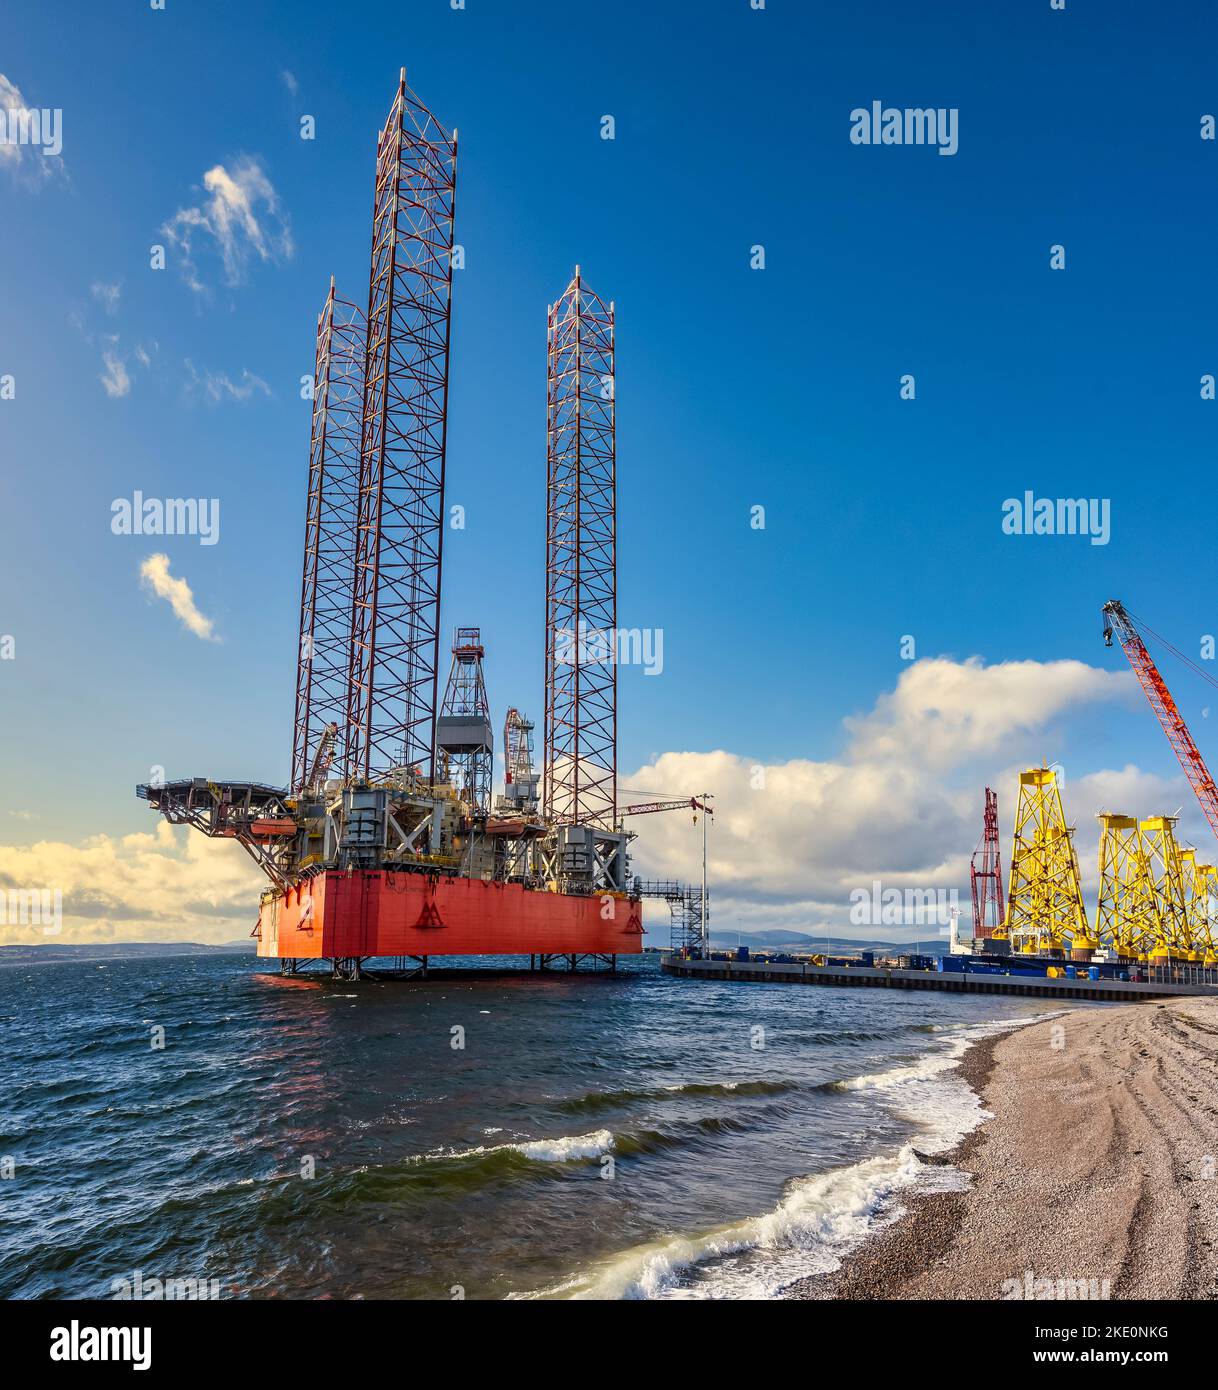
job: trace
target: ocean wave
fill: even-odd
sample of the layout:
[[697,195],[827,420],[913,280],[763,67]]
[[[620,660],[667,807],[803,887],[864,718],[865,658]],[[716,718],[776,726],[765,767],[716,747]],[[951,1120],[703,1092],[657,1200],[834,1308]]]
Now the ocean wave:
[[872,1091],[917,1119],[923,1134],[894,1154],[877,1156],[790,1182],[775,1210],[692,1235],[676,1234],[624,1251],[532,1297],[585,1299],[627,1299],[774,1298],[797,1279],[832,1272],[846,1256],[878,1230],[900,1218],[905,1209],[901,1199],[913,1191],[952,1191],[967,1187],[968,1176],[950,1165],[925,1163],[921,1158],[949,1150],[988,1116],[972,1088],[952,1072],[972,1043],[1046,1017],[1042,1015],[952,1027],[937,1050],[911,1063],[837,1081],[813,1089]]
[[831,1084],[834,1088],[845,1091],[869,1089],[888,1089],[936,1076],[955,1067],[974,1043],[1035,1021],[1042,1021],[1046,1014],[1029,1017],[953,1026],[929,1025],[937,1034],[945,1038],[945,1046],[908,1064],[843,1079]]
[[[955,1071],[971,1045],[1058,1013],[1054,1012],[976,1024],[952,1025],[942,1033],[942,1046],[915,1061],[873,1073],[851,1077],[832,1083],[833,1089],[844,1092],[872,1091],[878,1100],[916,1122],[922,1132],[917,1147],[926,1154],[940,1154],[952,1149],[983,1120],[990,1118],[977,1093]],[[950,1169],[940,1172],[939,1182],[960,1184],[967,1181]]]
[[677,1083],[657,1088],[622,1089],[605,1091],[594,1091],[560,1102],[554,1109],[566,1113],[578,1113],[623,1108],[639,1102],[663,1100],[676,1100],[684,1097],[701,1098],[721,1098],[777,1095],[801,1089],[800,1083],[786,1080],[755,1079],[715,1083],[707,1082]]
[[450,1168],[491,1170],[535,1164],[559,1164],[597,1159],[613,1151],[617,1142],[615,1135],[607,1128],[586,1134],[439,1150],[410,1156],[402,1166],[408,1171],[423,1171],[438,1175]]
[[745,1117],[712,1115],[664,1129],[649,1128],[617,1133],[605,1128],[587,1134],[535,1140],[522,1140],[495,1145],[484,1145],[417,1156],[412,1163],[430,1167],[456,1162],[462,1164],[496,1158],[542,1164],[564,1164],[597,1160],[609,1154],[630,1157],[654,1153],[666,1148],[679,1147],[698,1137],[742,1133],[751,1127]]
[[874,1230],[895,1220],[903,1210],[896,1197],[919,1182],[927,1168],[908,1145],[895,1155],[871,1159],[792,1182],[777,1208],[763,1215],[734,1222],[696,1235],[670,1237],[626,1250],[534,1296],[579,1299],[772,1298],[796,1278],[830,1271]]
[[[523,1175],[536,1165],[547,1166],[594,1162],[610,1154],[623,1158],[637,1157],[696,1142],[700,1138],[742,1133],[752,1127],[746,1116],[712,1115],[662,1128],[646,1128],[616,1132],[605,1127],[585,1134],[538,1139],[518,1139],[510,1142],[441,1150],[411,1156],[395,1169],[405,1177],[415,1173],[441,1185],[448,1180],[468,1187],[491,1175],[515,1171]],[[365,1173],[385,1173],[387,1169],[365,1168]]]
[[587,1135],[531,1141],[505,1146],[536,1162],[565,1162],[599,1158],[613,1150],[615,1136],[606,1128]]

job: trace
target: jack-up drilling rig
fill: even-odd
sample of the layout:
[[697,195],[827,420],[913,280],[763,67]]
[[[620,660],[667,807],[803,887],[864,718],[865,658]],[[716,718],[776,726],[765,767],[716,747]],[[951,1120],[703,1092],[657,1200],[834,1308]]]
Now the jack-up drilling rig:
[[139,787],[136,791],[171,822],[240,842],[269,878],[255,931],[259,955],[278,959],[287,974],[310,962],[328,962],[336,976],[357,978],[368,960],[390,960],[410,974],[438,955],[529,955],[533,964],[603,962],[643,950],[641,899],[629,876],[626,832],[617,808],[615,311],[576,274],[548,314],[545,743],[540,777],[532,770],[532,723],[511,709],[505,732],[505,795],[490,805],[491,730],[478,628],[458,628],[446,698],[439,702],[440,618],[457,142],[407,85],[403,69],[388,118],[378,136],[367,312],[338,296],[333,281],[318,322],[290,787],[199,778]]

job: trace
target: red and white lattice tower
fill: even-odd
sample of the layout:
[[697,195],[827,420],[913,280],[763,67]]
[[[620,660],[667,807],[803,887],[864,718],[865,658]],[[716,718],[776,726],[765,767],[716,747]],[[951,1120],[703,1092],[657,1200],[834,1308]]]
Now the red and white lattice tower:
[[345,730],[349,672],[349,652],[361,446],[366,330],[363,310],[337,297],[333,278],[317,327],[310,456],[299,633],[291,790],[298,795],[309,782],[320,754],[325,765],[336,750],[341,763],[343,750],[331,748],[339,731]]
[[394,103],[378,139],[366,345],[361,454],[352,605],[345,769],[347,776],[374,780],[399,767],[417,769],[423,781],[433,781],[440,649],[440,604],[457,142],[407,86],[403,69]]
[[546,640],[546,675],[543,771],[543,811],[554,824],[580,824],[611,831],[616,821],[616,510],[614,305],[605,303],[584,284],[577,266],[572,281],[548,313]]
[[973,905],[973,932],[975,937],[991,936],[1001,928],[1005,919],[1005,906],[1001,867],[997,793],[986,787],[983,835],[971,859],[971,878]]

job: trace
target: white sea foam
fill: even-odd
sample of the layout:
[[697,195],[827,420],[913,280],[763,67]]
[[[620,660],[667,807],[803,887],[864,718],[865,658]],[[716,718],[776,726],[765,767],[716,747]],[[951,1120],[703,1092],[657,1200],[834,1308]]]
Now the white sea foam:
[[[876,1091],[878,1100],[917,1122],[922,1132],[917,1142],[918,1151],[935,1155],[950,1150],[991,1114],[983,1109],[979,1097],[954,1070],[972,1044],[1060,1012],[1054,1011],[1031,1016],[955,1027],[945,1037],[941,1046],[915,1063],[849,1079],[840,1083],[842,1089]],[[948,1172],[938,1167],[936,1185],[949,1181]],[[957,1180],[957,1186],[967,1185],[966,1181]]]
[[[563,1162],[598,1158],[612,1151],[614,1144],[614,1135],[609,1129],[600,1129],[589,1134],[475,1147],[416,1156],[415,1162],[432,1161],[439,1159],[461,1159],[508,1151],[515,1151],[532,1160],[544,1162]],[[484,1133],[502,1132],[498,1129],[484,1129]]]
[[587,1135],[525,1142],[507,1146],[515,1149],[529,1158],[540,1161],[561,1162],[577,1159],[597,1158],[612,1150],[615,1136],[607,1129],[602,1129]]
[[792,1182],[774,1212],[735,1222],[698,1235],[670,1237],[620,1253],[542,1295],[580,1299],[771,1298],[797,1277],[830,1271],[871,1232],[897,1218],[902,1208],[892,1200],[896,1194],[915,1185],[924,1167],[908,1145],[894,1156],[878,1157]]

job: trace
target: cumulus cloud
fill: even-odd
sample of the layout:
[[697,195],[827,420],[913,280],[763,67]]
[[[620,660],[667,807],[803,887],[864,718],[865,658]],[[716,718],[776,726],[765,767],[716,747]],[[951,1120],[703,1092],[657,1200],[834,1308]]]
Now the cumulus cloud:
[[76,844],[46,840],[27,846],[0,846],[0,889],[45,889],[62,893],[62,932],[48,937],[38,925],[0,924],[0,944],[194,940],[214,944],[248,936],[257,915],[258,896],[266,881],[235,843],[209,840],[199,834],[159,821],[150,831],[116,838],[101,834]]
[[220,256],[225,282],[232,287],[244,281],[250,261],[274,261],[292,256],[294,250],[288,220],[275,189],[257,159],[243,155],[229,168],[219,163],[203,174],[203,199],[198,204],[179,209],[162,227],[162,233],[180,253],[181,269],[192,289],[204,293],[207,288],[196,262],[196,255],[205,248]]
[[170,564],[168,556],[163,553],[155,553],[142,562],[140,569],[141,580],[153,593],[169,602],[175,615],[187,630],[203,640],[218,640],[214,635],[214,621],[202,614],[197,606],[191,588],[185,579],[173,577],[169,572]]
[[[846,751],[838,760],[795,759],[768,767],[735,752],[668,752],[623,779],[630,787],[656,796],[714,791],[716,811],[709,837],[709,873],[716,931],[783,929],[891,939],[895,929],[857,927],[849,922],[850,893],[880,880],[885,887],[958,890],[963,918],[968,921],[969,860],[981,829],[981,786],[986,782],[1000,790],[1004,863],[1008,850],[1018,770],[1058,751],[1057,721],[1099,704],[1140,698],[1131,673],[1110,673],[1075,661],[986,664],[937,658],[913,664],[867,713],[844,720]],[[1098,834],[1093,815],[1105,808],[1145,815],[1179,806],[1188,794],[1183,780],[1157,779],[1128,766],[1118,771],[1067,769],[1066,812],[1079,822],[1078,850],[1085,866],[1094,860]],[[633,856],[642,876],[699,881],[702,835],[678,812],[641,821]],[[664,907],[648,910],[649,928],[665,936]]]
[[198,391],[209,404],[216,404],[226,400],[246,401],[258,392],[270,398],[272,393],[267,383],[247,369],[242,369],[239,381],[235,383],[227,374],[206,369],[198,370],[188,357],[184,362],[188,373],[187,391],[192,392]]
[[1135,690],[1132,672],[1109,672],[1072,659],[1054,662],[1014,661],[987,667],[976,657],[963,662],[939,658],[915,662],[903,675],[894,691],[883,696],[869,715],[845,721],[853,736],[853,759],[870,762],[900,757],[911,744],[928,766],[947,767],[960,762],[964,756],[989,751],[1013,737],[1039,729],[1067,708],[1085,703],[1123,699]]

